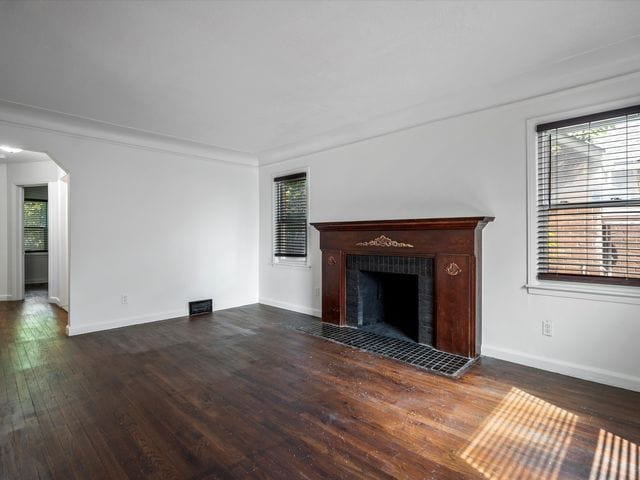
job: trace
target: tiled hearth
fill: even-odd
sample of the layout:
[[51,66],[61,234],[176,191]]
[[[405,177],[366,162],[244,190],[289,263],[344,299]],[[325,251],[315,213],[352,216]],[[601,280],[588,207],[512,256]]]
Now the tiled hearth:
[[475,359],[440,351],[429,346],[417,343],[379,335],[354,328],[345,328],[318,321],[311,321],[306,325],[298,327],[300,331],[358,349],[397,360],[425,370],[452,378],[459,378],[468,367],[474,363]]

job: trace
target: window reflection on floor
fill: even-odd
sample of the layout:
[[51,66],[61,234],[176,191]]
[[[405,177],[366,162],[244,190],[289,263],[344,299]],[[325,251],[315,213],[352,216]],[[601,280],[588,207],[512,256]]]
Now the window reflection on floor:
[[597,447],[595,453],[590,475],[589,480],[640,480],[640,446],[636,444],[600,428]]
[[506,479],[557,479],[573,433],[578,417],[574,414],[516,388],[512,388],[471,441],[467,448],[462,452],[461,457],[490,480]]

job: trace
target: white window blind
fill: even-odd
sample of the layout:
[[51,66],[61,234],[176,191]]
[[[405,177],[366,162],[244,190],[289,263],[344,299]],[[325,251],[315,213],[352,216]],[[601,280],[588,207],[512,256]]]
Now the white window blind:
[[273,240],[275,257],[306,257],[307,253],[307,183],[306,172],[289,175],[274,178],[274,236]]
[[640,286],[640,105],[536,126],[538,159],[537,169],[538,203],[537,233],[538,247],[537,257],[538,279],[582,281]]

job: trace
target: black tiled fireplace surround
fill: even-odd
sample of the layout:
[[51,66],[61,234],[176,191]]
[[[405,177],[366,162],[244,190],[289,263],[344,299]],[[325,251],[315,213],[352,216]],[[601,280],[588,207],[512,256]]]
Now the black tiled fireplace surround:
[[[402,274],[398,281],[406,281],[409,275],[417,276],[417,330],[419,343],[433,345],[433,259],[425,257],[368,255],[347,255],[346,270],[346,303],[347,325],[354,327],[361,327],[367,322],[363,318],[362,292],[359,293],[359,288],[367,283],[367,278],[376,274]],[[393,281],[393,277],[381,275],[379,276]],[[369,276],[367,271],[374,274]]]

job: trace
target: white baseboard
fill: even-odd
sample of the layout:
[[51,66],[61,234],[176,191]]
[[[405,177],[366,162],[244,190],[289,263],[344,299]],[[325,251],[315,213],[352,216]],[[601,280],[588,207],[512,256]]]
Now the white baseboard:
[[69,312],[68,305],[63,305],[58,297],[49,297],[48,300],[48,302],[56,305],[67,312],[68,313]]
[[[73,319],[71,325],[67,326],[66,332],[68,336],[72,336],[135,325],[177,318],[188,317],[188,309],[186,308],[136,316],[79,326],[75,325]],[[216,307],[214,311],[243,306],[255,303],[257,299],[253,298],[237,302],[220,302],[220,304],[215,304]],[[66,308],[62,305],[61,308]]]
[[0,301],[12,301],[13,299],[13,295],[7,294],[2,294],[4,295],[0,295]]
[[46,276],[45,278],[39,279],[35,279],[25,280],[25,285],[29,285],[46,284],[48,283],[48,279]]
[[508,349],[486,345],[482,345],[482,355],[562,374],[612,386],[640,392],[640,377],[619,373],[612,371],[539,356]]
[[135,325],[165,320],[187,316],[189,312],[185,309],[179,309],[170,311],[130,317],[85,325],[72,325],[67,326],[67,335],[71,336],[118,328]]
[[213,310],[214,312],[239,307],[250,305],[257,303],[260,303],[258,299],[254,297],[236,301],[227,302],[221,301],[222,302],[214,301]]
[[319,309],[308,307],[280,301],[272,299],[260,297],[259,303],[280,308],[314,316],[317,317],[321,317],[321,310]]

